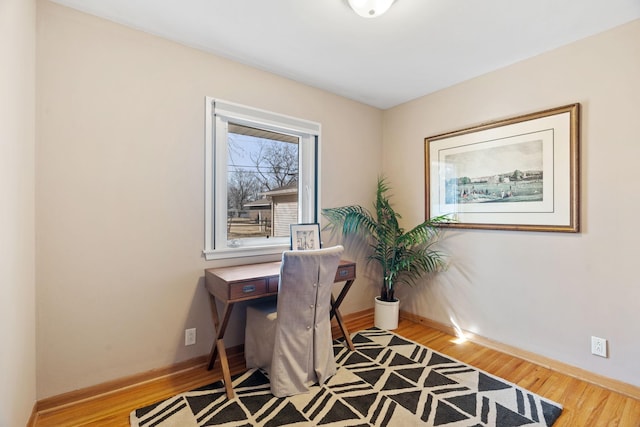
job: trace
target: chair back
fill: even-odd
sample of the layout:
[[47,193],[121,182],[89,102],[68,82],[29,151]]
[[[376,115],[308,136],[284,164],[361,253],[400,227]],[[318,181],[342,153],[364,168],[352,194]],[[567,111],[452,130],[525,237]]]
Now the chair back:
[[284,251],[282,259],[277,307],[277,323],[273,357],[270,373],[272,391],[274,395],[290,395],[306,391],[308,386],[318,381],[322,383],[335,373],[335,362],[333,352],[330,319],[332,287],[340,260],[344,250],[342,245],[314,250]]

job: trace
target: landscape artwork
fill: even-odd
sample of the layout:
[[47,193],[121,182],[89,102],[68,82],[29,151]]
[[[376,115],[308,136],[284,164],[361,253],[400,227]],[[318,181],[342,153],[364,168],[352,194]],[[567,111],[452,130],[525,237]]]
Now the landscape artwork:
[[425,219],[439,218],[438,227],[533,231],[579,232],[579,103],[560,107],[487,123],[425,138]]
[[542,201],[544,196],[543,175],[543,146],[542,139],[511,144],[506,144],[489,148],[482,148],[444,156],[444,162],[446,166],[445,189],[445,204],[482,203],[505,203]]

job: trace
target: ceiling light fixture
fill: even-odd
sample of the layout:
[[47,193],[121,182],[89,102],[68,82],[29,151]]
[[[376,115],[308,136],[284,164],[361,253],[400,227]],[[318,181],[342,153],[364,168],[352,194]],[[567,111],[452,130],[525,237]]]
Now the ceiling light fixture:
[[360,16],[366,18],[374,18],[380,16],[386,12],[391,6],[395,0],[348,0],[349,6]]

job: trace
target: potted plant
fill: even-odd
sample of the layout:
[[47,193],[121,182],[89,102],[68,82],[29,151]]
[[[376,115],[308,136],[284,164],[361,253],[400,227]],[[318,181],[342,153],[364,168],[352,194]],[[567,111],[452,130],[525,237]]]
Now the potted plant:
[[[395,296],[395,289],[398,284],[403,283],[413,286],[424,273],[438,271],[445,267],[444,254],[431,248],[439,239],[439,230],[436,225],[447,220],[447,216],[440,216],[429,219],[406,232],[399,224],[400,215],[396,213],[390,203],[387,193],[390,189],[384,177],[378,177],[377,190],[373,213],[358,205],[353,205],[334,208],[326,208],[321,211],[329,222],[328,227],[339,228],[344,236],[351,235],[362,236],[372,249],[372,253],[368,257],[368,261],[375,260],[380,264],[382,272],[380,295],[376,297],[375,325],[383,329],[397,329],[399,309],[399,301]],[[391,318],[386,320],[382,310],[391,310]]]

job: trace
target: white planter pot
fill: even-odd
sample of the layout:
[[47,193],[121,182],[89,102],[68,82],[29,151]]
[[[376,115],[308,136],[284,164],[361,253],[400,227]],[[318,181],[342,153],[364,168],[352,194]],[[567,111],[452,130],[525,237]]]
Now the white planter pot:
[[381,329],[388,330],[392,330],[397,329],[398,325],[399,311],[399,299],[393,302],[381,301],[378,296],[375,298],[374,321],[374,326]]

